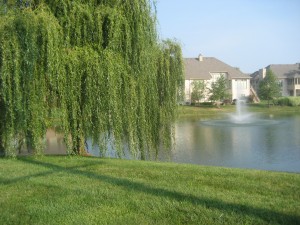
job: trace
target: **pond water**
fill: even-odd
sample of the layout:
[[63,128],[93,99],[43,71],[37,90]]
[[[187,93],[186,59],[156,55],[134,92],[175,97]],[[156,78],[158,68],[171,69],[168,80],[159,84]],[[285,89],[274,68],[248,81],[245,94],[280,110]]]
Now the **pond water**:
[[191,120],[178,121],[175,126],[176,132],[176,145],[170,156],[161,156],[161,160],[170,160],[175,162],[229,167],[244,168],[250,168],[268,170],[295,172],[300,172],[300,115],[290,115],[286,116],[282,115],[280,116],[260,116],[260,119],[255,124],[251,123],[247,124],[224,124],[224,120]]
[[[190,119],[177,121],[175,125],[176,133],[175,139],[176,143],[174,147],[171,151],[161,151],[159,157],[159,161],[170,161],[180,163],[184,163],[241,168],[249,168],[267,170],[294,172],[300,173],[300,115],[291,114],[289,115],[259,116],[255,115],[255,120],[247,117],[246,122],[241,122],[235,118],[236,122],[228,122],[228,118],[208,119]],[[48,130],[47,135],[47,145],[46,154],[66,154],[66,150],[62,135],[57,134],[52,130]],[[89,152],[95,156],[99,155],[99,149],[91,149],[91,140],[88,140]],[[108,156],[113,157],[117,156],[112,152]],[[107,147],[111,150],[111,145]],[[130,158],[128,155],[124,157]]]

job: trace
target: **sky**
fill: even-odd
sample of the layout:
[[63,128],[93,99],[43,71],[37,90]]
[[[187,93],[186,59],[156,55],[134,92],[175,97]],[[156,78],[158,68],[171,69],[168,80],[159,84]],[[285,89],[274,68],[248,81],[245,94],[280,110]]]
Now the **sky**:
[[156,5],[158,24],[158,32],[161,39],[176,39],[181,45],[184,58],[198,57],[199,53],[207,57],[214,57],[233,67],[238,67],[243,73],[252,73],[271,64],[289,64],[300,63],[300,0],[157,0]]

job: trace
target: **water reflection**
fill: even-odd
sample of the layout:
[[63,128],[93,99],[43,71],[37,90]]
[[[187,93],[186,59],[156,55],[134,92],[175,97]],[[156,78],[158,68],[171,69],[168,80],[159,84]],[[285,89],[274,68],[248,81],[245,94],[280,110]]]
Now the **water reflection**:
[[[48,129],[46,133],[45,142],[46,140],[46,145],[44,151],[45,154],[48,155],[66,155],[67,153],[66,149],[66,145],[64,142],[64,136],[61,134],[55,131],[55,129]],[[19,152],[19,155],[25,155],[32,154],[32,150],[30,148],[29,150],[25,147],[27,146],[22,146]]]
[[300,136],[300,115],[292,115],[294,116],[274,118],[281,123],[272,123],[262,126],[207,126],[200,121],[181,121],[176,124],[176,146],[172,153],[172,160],[176,162],[220,166],[261,169],[296,172],[300,172],[300,142],[298,137]]
[[[175,126],[176,135],[175,137],[176,143],[174,148],[170,151],[160,151],[159,160],[164,161],[172,161],[181,163],[185,163],[242,168],[250,168],[270,170],[296,172],[300,173],[300,115],[294,115],[291,116],[273,118],[281,123],[277,123],[261,126],[208,126],[200,120],[194,120],[178,121]],[[47,146],[45,150],[45,154],[66,154],[66,147],[63,140],[63,136],[50,129],[46,133]],[[88,139],[87,141],[89,152],[96,156],[100,156],[99,147],[95,146],[92,149],[92,142]],[[106,156],[111,157],[118,157],[117,151],[112,150],[111,142],[105,146],[109,149]],[[124,144],[125,152],[124,158],[131,158],[128,150]],[[22,149],[20,154],[28,154],[28,150]]]

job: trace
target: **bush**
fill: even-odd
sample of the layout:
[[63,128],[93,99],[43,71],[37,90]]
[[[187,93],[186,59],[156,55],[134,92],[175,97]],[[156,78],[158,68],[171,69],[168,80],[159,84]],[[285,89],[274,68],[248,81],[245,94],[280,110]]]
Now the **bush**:
[[300,106],[300,97],[281,97],[277,99],[276,99],[273,101],[275,105],[286,106]]
[[203,106],[212,106],[214,104],[211,102],[201,102],[200,105]]

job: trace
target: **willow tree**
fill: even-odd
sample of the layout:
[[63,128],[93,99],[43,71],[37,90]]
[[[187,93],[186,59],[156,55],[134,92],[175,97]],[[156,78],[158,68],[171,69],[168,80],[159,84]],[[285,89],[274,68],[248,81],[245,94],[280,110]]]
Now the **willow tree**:
[[156,19],[153,2],[146,0],[85,0],[35,0],[14,4],[10,1],[5,5],[5,11],[2,11],[0,25],[0,147],[8,155],[14,155],[18,146],[25,144],[37,154],[43,154],[45,132],[52,124],[48,122],[52,109],[56,110],[70,154],[79,154],[83,152],[85,140],[89,137],[100,146],[101,155],[105,155],[108,142],[114,147],[120,157],[124,152],[124,147],[128,148],[133,157],[144,159],[157,155],[160,143],[170,147],[173,134],[172,124],[175,118],[176,107],[178,99],[182,93],[183,84],[182,79],[183,74],[181,49],[175,41],[160,41],[156,31]]
[[34,12],[30,10],[22,13],[9,13],[1,17],[0,28],[0,111],[1,118],[0,131],[1,147],[7,155],[14,155],[18,146],[19,142],[26,140],[27,148],[32,149],[38,154],[42,152],[43,138],[46,130],[47,112],[50,106],[51,101],[57,93],[53,90],[56,86],[55,82],[58,72],[55,66],[59,61],[60,37],[61,36],[60,27],[55,18],[50,14],[42,11]]

